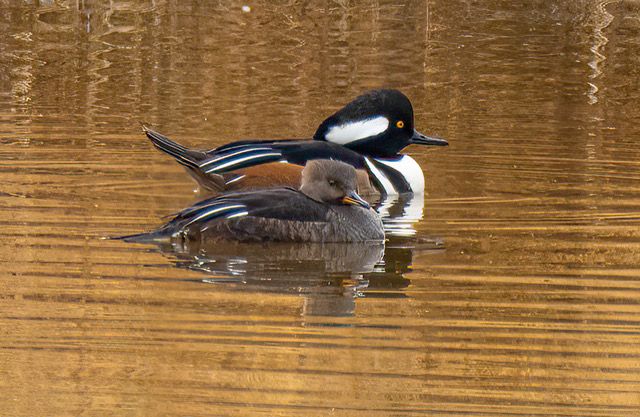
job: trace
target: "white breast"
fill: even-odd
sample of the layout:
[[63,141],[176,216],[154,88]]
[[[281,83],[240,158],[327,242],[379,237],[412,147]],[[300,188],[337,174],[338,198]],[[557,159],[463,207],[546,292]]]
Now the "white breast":
[[[383,164],[402,174],[408,183],[413,193],[420,194],[424,193],[425,181],[423,172],[419,164],[414,159],[407,155],[404,155],[400,158],[395,160],[385,159],[374,159],[379,163]],[[376,174],[372,169],[372,173],[377,176]]]

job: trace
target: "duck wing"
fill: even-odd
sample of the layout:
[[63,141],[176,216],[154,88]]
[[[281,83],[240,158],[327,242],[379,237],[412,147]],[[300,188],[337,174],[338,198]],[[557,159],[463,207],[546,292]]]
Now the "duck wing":
[[163,227],[176,231],[195,226],[200,229],[204,229],[213,222],[241,217],[250,217],[266,219],[274,219],[286,221],[315,222],[325,222],[329,208],[324,204],[316,202],[297,190],[289,188],[279,188],[253,192],[231,193],[201,201],[180,212]]
[[301,167],[310,159],[336,159],[350,164],[359,169],[365,168],[364,158],[359,154],[345,147],[328,142],[316,140],[244,140],[230,143],[208,151],[190,149],[143,125],[143,131],[156,148],[169,155],[186,168],[188,172],[203,188],[218,192],[230,189],[251,188],[262,188],[266,186],[299,186]]
[[276,141],[243,141],[222,146],[207,153],[207,158],[199,161],[198,166],[201,171],[208,174],[214,173],[220,174],[267,163],[282,162],[304,166],[307,161],[315,159],[330,159],[339,160],[352,165],[357,169],[364,168],[365,164],[364,159],[361,155],[345,147],[330,142],[311,140],[278,140]]

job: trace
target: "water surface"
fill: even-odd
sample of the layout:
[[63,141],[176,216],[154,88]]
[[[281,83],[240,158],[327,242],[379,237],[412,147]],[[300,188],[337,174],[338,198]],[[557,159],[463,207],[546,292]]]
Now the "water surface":
[[[0,2],[0,414],[10,416],[58,415],[399,416],[425,415],[550,416],[631,416],[640,408],[640,104],[640,3],[634,1],[418,2],[249,2],[250,12],[242,12],[243,2],[136,1]],[[386,248],[354,246],[154,247],[99,239],[155,228],[165,216],[196,201],[193,184],[174,161],[154,150],[141,133],[140,120],[189,146],[209,148],[235,139],[309,137],[319,122],[362,91],[383,86],[400,88],[413,100],[418,130],[449,139],[449,149],[406,149],[422,166],[428,179],[424,198],[408,210],[424,217],[412,225],[416,235],[390,239]],[[389,204],[390,213],[406,207]]]

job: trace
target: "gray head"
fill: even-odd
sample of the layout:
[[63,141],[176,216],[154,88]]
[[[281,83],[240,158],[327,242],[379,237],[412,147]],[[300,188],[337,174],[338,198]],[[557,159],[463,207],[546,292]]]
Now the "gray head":
[[359,205],[369,209],[369,204],[356,194],[356,189],[357,185],[356,172],[354,167],[341,161],[322,159],[308,161],[303,170],[300,191],[309,197],[317,201],[332,204],[336,204]]

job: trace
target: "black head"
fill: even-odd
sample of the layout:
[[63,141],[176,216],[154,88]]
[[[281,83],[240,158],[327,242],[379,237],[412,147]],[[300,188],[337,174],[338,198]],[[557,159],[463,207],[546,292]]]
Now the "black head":
[[331,204],[337,204],[358,205],[369,209],[369,204],[356,194],[357,183],[356,172],[353,166],[340,161],[322,159],[308,161],[303,170],[302,175],[300,191],[314,200]]
[[323,122],[314,135],[314,139],[328,141],[342,145],[362,154],[383,157],[393,157],[410,144],[436,145],[444,146],[448,144],[446,140],[428,137],[414,130],[414,118],[412,105],[408,98],[398,90],[389,89],[371,90],[358,97]]

